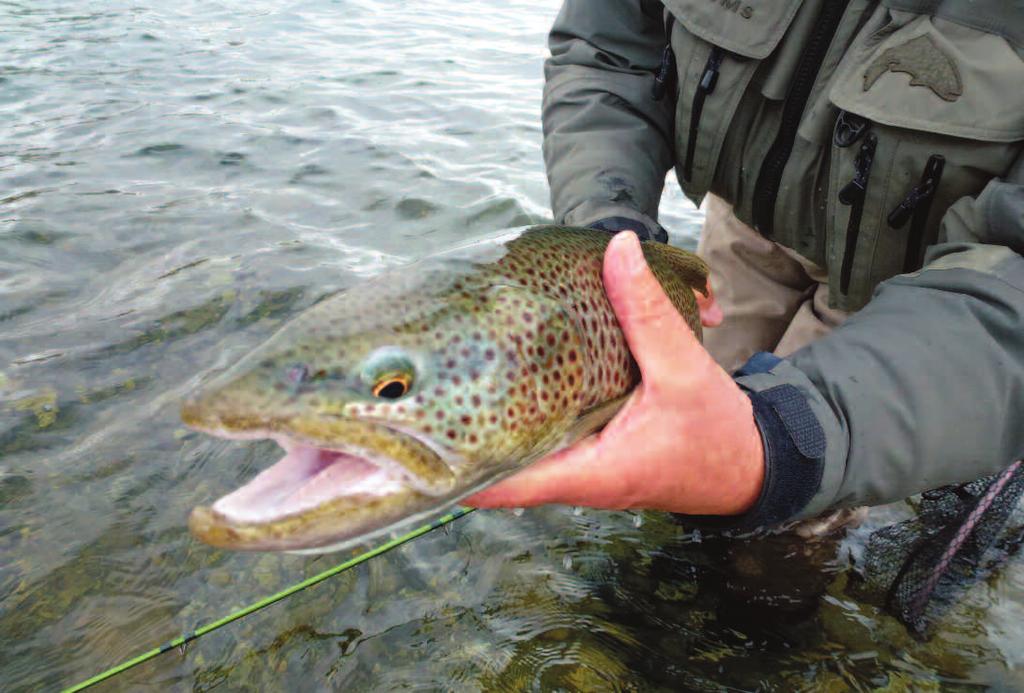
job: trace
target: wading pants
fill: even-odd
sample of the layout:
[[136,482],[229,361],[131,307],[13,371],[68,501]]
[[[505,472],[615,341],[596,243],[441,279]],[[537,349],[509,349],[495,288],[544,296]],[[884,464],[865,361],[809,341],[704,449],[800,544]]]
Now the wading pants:
[[729,204],[717,196],[709,194],[705,201],[706,216],[698,251],[711,267],[712,290],[724,313],[722,326],[704,329],[704,345],[723,368],[731,373],[740,367],[756,351],[770,351],[783,358],[829,332],[846,318],[849,313],[828,307],[827,271],[794,252],[767,239],[735,217]]

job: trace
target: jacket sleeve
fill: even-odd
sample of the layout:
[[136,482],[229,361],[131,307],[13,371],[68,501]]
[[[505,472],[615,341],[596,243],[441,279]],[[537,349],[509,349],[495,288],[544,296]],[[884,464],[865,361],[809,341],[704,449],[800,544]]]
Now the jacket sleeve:
[[773,359],[767,368],[741,369],[736,380],[755,400],[755,414],[769,450],[765,488],[756,506],[739,524],[755,525],[814,516],[834,507],[891,502],[943,485],[973,480],[997,472],[1024,456],[1024,161],[1018,161],[1007,180],[992,180],[977,198],[962,198],[944,215],[938,243],[930,248],[923,270],[895,277],[880,285],[870,303],[834,332],[785,359]]
[[655,219],[667,172],[672,164],[673,97],[654,100],[652,90],[666,41],[661,3],[648,0],[566,0],[549,35],[551,56],[546,63],[543,106],[544,152],[555,222],[586,226],[603,219],[637,220],[653,233],[658,227]]

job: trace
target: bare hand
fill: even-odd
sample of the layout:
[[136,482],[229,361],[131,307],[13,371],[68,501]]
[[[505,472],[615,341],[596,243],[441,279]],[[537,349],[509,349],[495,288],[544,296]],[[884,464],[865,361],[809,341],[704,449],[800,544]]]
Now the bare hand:
[[[604,287],[641,371],[642,381],[621,411],[602,431],[545,458],[509,478],[466,499],[465,504],[480,507],[520,507],[557,503],[612,509],[656,509],[688,514],[738,514],[750,508],[759,496],[764,480],[764,452],[749,399],[704,349],[670,301],[647,266],[635,233],[626,231],[615,235],[606,251],[603,270]],[[713,300],[698,295],[703,323],[711,326],[721,321],[721,312]]]

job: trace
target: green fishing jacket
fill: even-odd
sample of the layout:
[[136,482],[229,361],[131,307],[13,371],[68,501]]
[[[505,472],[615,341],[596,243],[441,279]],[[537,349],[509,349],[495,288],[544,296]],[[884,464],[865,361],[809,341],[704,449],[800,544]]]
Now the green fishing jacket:
[[810,517],[832,507],[893,501],[926,489],[994,474],[1024,453],[1024,2],[997,0],[664,0],[567,0],[551,32],[544,98],[544,150],[556,221],[581,225],[620,216],[654,227],[666,173],[673,167],[684,193],[696,204],[710,191],[731,202],[740,220],[829,270],[830,303],[858,313],[834,333],[763,372],[737,378],[752,393],[791,384],[802,393],[825,433],[825,449],[815,493],[796,515]]

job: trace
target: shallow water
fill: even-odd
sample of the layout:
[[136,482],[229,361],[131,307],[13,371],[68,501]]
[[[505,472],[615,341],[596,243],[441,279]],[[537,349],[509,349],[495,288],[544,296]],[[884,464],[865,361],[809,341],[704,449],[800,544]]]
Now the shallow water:
[[[545,34],[557,2],[204,1],[71,3],[0,2],[0,643],[0,689],[31,690],[67,685],[321,570],[342,558],[229,554],[192,542],[184,527],[188,509],[233,487],[276,458],[275,446],[214,441],[181,428],[176,406],[205,370],[230,363],[305,305],[378,271],[481,233],[546,219],[547,194],[540,153],[539,105]],[[831,690],[1024,688],[1024,573],[1017,565],[974,589],[928,644],[916,643],[891,619],[849,594],[845,553],[858,547],[862,529],[831,559],[794,560],[791,546],[715,542],[684,532],[663,516],[550,508],[524,512],[481,512],[213,634],[104,684],[110,689],[545,689]],[[662,217],[679,245],[694,246],[701,216],[669,185]],[[769,592],[768,608],[749,608],[751,592]]]

